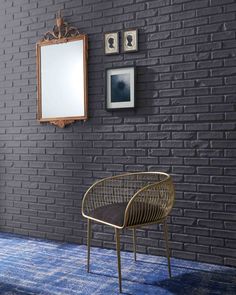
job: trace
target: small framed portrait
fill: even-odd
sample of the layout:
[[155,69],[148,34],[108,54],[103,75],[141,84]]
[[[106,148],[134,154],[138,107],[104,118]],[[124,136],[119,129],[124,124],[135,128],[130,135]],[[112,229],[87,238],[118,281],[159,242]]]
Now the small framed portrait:
[[108,110],[110,109],[133,108],[135,107],[135,67],[120,67],[122,68],[108,69],[106,71],[106,106]]
[[138,30],[136,29],[131,29],[129,30],[125,30],[123,33],[123,48],[124,52],[134,52],[138,51]]
[[105,54],[107,55],[114,54],[118,54],[119,52],[119,32],[111,32],[109,33],[105,33],[104,36],[104,42]]

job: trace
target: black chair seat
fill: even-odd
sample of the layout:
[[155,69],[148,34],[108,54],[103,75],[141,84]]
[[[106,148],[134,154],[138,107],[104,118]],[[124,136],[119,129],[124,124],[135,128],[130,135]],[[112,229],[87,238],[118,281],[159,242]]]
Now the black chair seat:
[[122,203],[116,203],[107,205],[97,208],[93,211],[90,214],[90,216],[98,220],[109,223],[114,225],[121,226],[123,225],[124,221],[124,215],[126,207],[128,203],[126,202]]
[[[90,216],[102,222],[105,222],[114,225],[122,227],[124,223],[124,219],[125,211],[126,208],[128,203],[126,202],[122,202],[124,203],[116,203],[103,206],[97,208],[91,212],[90,211]],[[153,215],[153,213],[158,211],[160,213],[157,215],[164,217],[164,210],[159,207],[160,206],[154,205],[150,205],[150,203],[145,211],[142,209],[145,208],[145,204],[142,202],[138,202],[140,203],[134,203],[133,205],[135,210],[139,211],[143,218],[144,218],[149,215],[149,216]],[[134,225],[136,224],[129,224],[129,226]]]

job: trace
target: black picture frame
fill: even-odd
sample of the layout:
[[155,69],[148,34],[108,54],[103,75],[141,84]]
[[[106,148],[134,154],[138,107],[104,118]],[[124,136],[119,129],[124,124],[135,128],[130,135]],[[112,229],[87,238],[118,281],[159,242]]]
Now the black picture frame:
[[135,108],[135,104],[136,88],[135,86],[136,82],[136,68],[133,66],[124,66],[126,67],[108,68],[106,70],[106,81],[105,85],[106,99],[106,110],[125,109],[130,109]]

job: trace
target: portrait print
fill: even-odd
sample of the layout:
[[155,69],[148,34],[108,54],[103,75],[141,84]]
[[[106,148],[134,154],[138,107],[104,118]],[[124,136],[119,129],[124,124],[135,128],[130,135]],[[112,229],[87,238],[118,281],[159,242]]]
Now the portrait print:
[[113,54],[118,54],[119,52],[119,33],[117,32],[113,32],[109,33],[105,33],[104,38],[105,53],[106,55]]
[[135,30],[128,30],[124,31],[123,36],[123,48],[124,52],[134,52],[138,50],[138,32],[135,28]]
[[111,78],[111,102],[119,102],[130,101],[130,75],[128,74],[119,74],[115,75],[112,75]]

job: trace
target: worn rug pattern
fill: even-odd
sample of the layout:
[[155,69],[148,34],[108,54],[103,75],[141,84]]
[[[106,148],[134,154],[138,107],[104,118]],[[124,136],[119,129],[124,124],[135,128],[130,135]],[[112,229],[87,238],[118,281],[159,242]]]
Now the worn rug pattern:
[[[31,295],[35,294],[48,295],[75,295],[79,294],[88,295],[106,295],[118,294],[118,286],[116,256],[116,252],[111,250],[92,248],[91,253],[91,273],[86,273],[86,246],[74,244],[54,242],[22,237],[10,234],[0,233],[0,294],[9,295],[16,295],[20,294]],[[171,258],[173,279],[168,278],[167,262],[165,257],[138,254],[138,258],[135,263],[132,253],[122,252],[121,258],[123,281],[123,294],[179,295],[236,295],[236,269],[234,268],[177,259]]]

